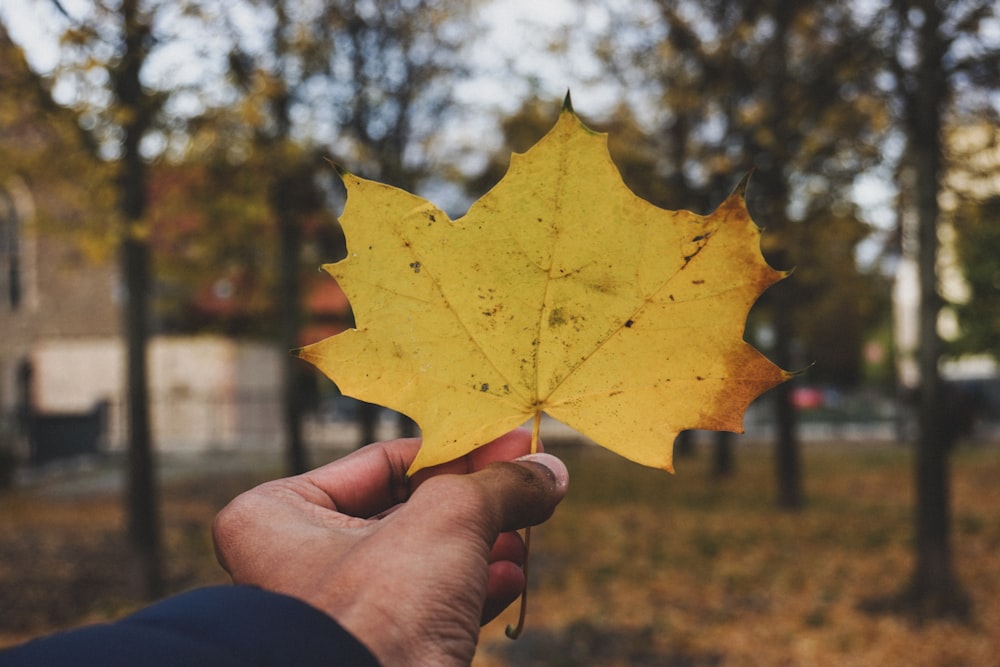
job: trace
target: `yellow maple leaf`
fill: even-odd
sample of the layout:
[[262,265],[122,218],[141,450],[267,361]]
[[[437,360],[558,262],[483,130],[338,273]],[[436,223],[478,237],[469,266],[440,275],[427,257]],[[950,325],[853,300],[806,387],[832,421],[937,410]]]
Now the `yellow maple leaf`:
[[456,221],[426,200],[396,188],[342,173],[349,196],[341,220],[349,245],[346,259],[323,268],[339,281],[353,308],[357,327],[296,351],[320,368],[345,394],[408,414],[421,426],[425,440],[409,472],[452,460],[545,412],[607,448],[640,464],[672,470],[672,444],[678,432],[689,428],[741,431],[744,412],[754,397],[789,377],[743,340],[746,314],[762,291],[785,275],[769,267],[760,253],[760,231],[747,214],[742,185],[710,216],[661,209],[637,197],[624,184],[607,151],[606,136],[587,129],[567,105],[551,131],[525,154],[515,154],[504,178]]

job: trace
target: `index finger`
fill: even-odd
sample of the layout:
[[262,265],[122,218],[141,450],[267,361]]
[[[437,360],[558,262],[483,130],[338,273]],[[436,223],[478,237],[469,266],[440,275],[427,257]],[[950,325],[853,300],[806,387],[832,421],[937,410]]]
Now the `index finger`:
[[351,516],[368,518],[408,499],[411,485],[405,474],[421,444],[420,438],[408,438],[370,444],[344,457],[304,474],[301,478],[311,483],[328,497],[334,510]]
[[302,478],[309,481],[328,497],[334,510],[347,515],[366,518],[374,516],[408,499],[411,492],[428,478],[442,474],[463,474],[477,471],[496,461],[509,461],[530,453],[530,431],[519,429],[506,434],[458,459],[420,471],[411,479],[405,475],[421,444],[421,440],[416,438],[392,440],[368,445],[338,460],[304,474]]

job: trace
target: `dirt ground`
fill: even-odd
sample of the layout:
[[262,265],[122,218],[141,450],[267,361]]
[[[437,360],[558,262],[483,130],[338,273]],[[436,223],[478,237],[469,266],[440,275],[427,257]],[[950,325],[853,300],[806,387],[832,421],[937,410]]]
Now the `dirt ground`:
[[[958,576],[973,605],[970,621],[943,620],[917,624],[906,614],[875,614],[863,611],[866,601],[903,590],[912,569],[912,462],[908,448],[881,443],[810,443],[803,448],[807,506],[795,513],[775,510],[770,447],[762,444],[737,444],[737,471],[730,479],[711,479],[707,441],[692,458],[678,461],[676,476],[645,469],[592,447],[556,447],[571,469],[571,492],[553,519],[534,533],[527,629],[517,642],[504,638],[503,627],[517,617],[514,608],[484,629],[475,665],[542,667],[660,665],[671,667],[812,666],[1000,667],[1000,444],[961,447],[953,458],[953,547]],[[117,471],[107,464],[95,469],[38,481],[0,496],[0,647],[55,629],[117,617],[132,608],[119,490],[95,480],[117,479]],[[168,581],[171,592],[226,580],[213,558],[209,530],[212,515],[235,494],[280,472],[275,462],[230,463],[224,458],[167,476],[161,487]]]

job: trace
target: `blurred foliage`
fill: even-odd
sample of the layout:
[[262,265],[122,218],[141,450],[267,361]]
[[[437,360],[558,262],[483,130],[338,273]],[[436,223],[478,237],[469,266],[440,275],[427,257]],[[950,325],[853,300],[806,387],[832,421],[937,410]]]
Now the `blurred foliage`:
[[98,156],[96,148],[85,132],[78,126],[76,113],[53,102],[48,83],[32,72],[20,48],[12,43],[4,27],[0,24],[0,129],[0,193],[34,214],[30,222],[39,233],[54,234],[74,241],[83,256],[92,260],[108,260],[115,229],[107,223],[116,217],[112,172]]
[[879,143],[890,122],[874,80],[873,55],[866,27],[855,19],[849,4],[803,1],[749,3],[707,2],[696,8],[685,2],[652,2],[656,22],[644,38],[660,56],[618,66],[638,69],[659,86],[663,111],[655,129],[664,154],[672,157],[666,168],[683,190],[701,193],[700,199],[714,205],[742,172],[754,169],[747,198],[752,214],[765,231],[762,245],[773,266],[795,270],[794,278],[773,287],[756,310],[754,326],[773,330],[775,360],[791,368],[810,367],[809,380],[849,387],[861,381],[861,347],[879,309],[878,274],[857,265],[857,247],[870,231],[851,201],[851,189],[858,173],[875,164],[880,156]]
[[[474,29],[474,1],[329,2],[318,4],[284,1],[225,3],[206,1],[178,6],[154,2],[141,10],[146,32],[142,42],[150,64],[170,50],[184,49],[206,62],[203,80],[145,89],[143,149],[149,163],[149,215],[135,231],[152,244],[156,281],[155,305],[157,330],[184,332],[213,330],[236,334],[274,334],[276,329],[281,267],[278,262],[282,226],[293,226],[300,274],[312,277],[319,264],[343,255],[343,242],[333,216],[342,203],[342,189],[327,158],[365,175],[412,189],[431,174],[429,145],[440,126],[436,124],[451,102],[452,88],[467,70],[457,53]],[[120,62],[113,49],[118,20],[113,7],[98,2],[74,8],[66,18],[59,64],[49,80],[31,74],[19,50],[5,39],[3,59],[5,92],[1,110],[5,140],[1,172],[27,176],[36,201],[44,202],[46,218],[76,234],[82,246],[106,260],[117,244],[114,160],[121,156],[124,123],[133,121],[115,112],[110,86]],[[50,90],[55,84],[74,91],[71,109],[53,103]],[[35,100],[47,115],[12,116],[25,105],[18,100]],[[228,50],[222,71],[207,64],[219,49]],[[95,233],[81,236],[80,219],[85,216]],[[211,45],[195,41],[209,31],[214,36]],[[167,84],[183,80],[183,74],[167,74]],[[45,197],[34,182],[46,182]]]
[[967,201],[955,213],[955,224],[957,228],[956,250],[963,269],[964,281],[968,289],[967,299],[954,305],[959,318],[960,336],[955,343],[956,351],[968,353],[987,353],[1000,360],[1000,196],[994,196],[983,201]]
[[949,341],[952,353],[989,354],[1000,360],[1000,123],[991,123],[980,118],[971,118],[962,124],[955,124],[949,133],[948,172],[945,181],[946,190],[942,198],[944,219],[950,226],[951,236],[946,237],[946,243],[951,243],[961,279],[960,295],[944,294],[952,297],[952,305],[958,317],[959,333],[957,340]]
[[901,591],[880,603],[887,608],[910,607],[930,616],[968,618],[971,600],[959,581],[953,559],[950,499],[950,449],[959,431],[953,423],[963,410],[955,410],[941,377],[941,362],[944,349],[941,333],[943,258],[941,239],[944,226],[941,205],[943,183],[948,176],[946,158],[953,139],[944,133],[950,117],[961,118],[975,108],[996,118],[997,108],[976,101],[976,96],[995,96],[1000,66],[1000,46],[984,27],[997,20],[997,3],[987,0],[945,3],[934,0],[894,0],[874,18],[887,72],[892,78],[892,100],[896,105],[895,119],[905,143],[898,170],[902,231],[911,233],[916,243],[908,255],[915,260],[918,289],[916,358],[919,381],[915,403],[918,423],[915,446],[914,563],[912,579]]
[[215,159],[211,161],[156,165],[152,171],[150,197],[151,243],[156,250],[158,289],[156,301],[157,318],[162,329],[178,332],[215,331],[240,334],[268,332],[268,324],[273,315],[273,298],[275,267],[274,244],[263,241],[274,234],[265,196],[264,170],[242,165],[238,167]]
[[[276,334],[278,322],[301,317],[278,309],[309,295],[319,264],[342,257],[345,243],[332,213],[342,204],[343,193],[332,166],[324,158],[403,187],[411,187],[430,174],[422,144],[428,140],[431,121],[451,99],[447,84],[460,78],[463,65],[453,56],[461,33],[452,24],[470,20],[469,3],[445,3],[438,1],[369,3],[331,2],[315,5],[273,0],[257,7],[268,23],[263,45],[251,49],[235,27],[242,5],[219,8],[221,24],[229,27],[227,80],[237,98],[231,105],[212,107],[191,120],[183,159],[163,171],[173,175],[163,194],[176,205],[159,213],[157,241],[166,290],[161,296],[166,328],[189,331],[219,328],[233,334]],[[185,230],[174,227],[178,210],[187,210]]]

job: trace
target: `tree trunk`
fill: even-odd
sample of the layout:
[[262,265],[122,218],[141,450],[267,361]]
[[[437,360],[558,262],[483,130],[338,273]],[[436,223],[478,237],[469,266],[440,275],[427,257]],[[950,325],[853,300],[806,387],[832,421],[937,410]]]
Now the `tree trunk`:
[[137,228],[145,213],[146,201],[146,165],[138,149],[149,119],[148,103],[140,82],[140,72],[145,58],[148,30],[139,17],[138,0],[125,0],[120,7],[123,23],[124,51],[115,81],[118,106],[126,119],[119,179],[123,228],[120,262],[126,291],[124,319],[124,334],[126,339],[128,448],[127,519],[128,537],[134,560],[134,584],[139,598],[150,600],[163,595],[159,509],[150,424],[147,361],[146,354],[149,335],[149,318],[150,254],[148,245]]
[[674,459],[693,458],[695,454],[695,447],[694,432],[690,430],[680,431],[675,440],[673,447]]
[[718,431],[715,435],[714,451],[712,469],[712,476],[719,479],[731,476],[735,470],[735,465],[733,453],[733,433],[725,431]]
[[[790,194],[789,176],[784,172],[790,159],[786,149],[795,142],[784,136],[789,130],[785,112],[794,96],[789,87],[788,63],[790,50],[790,32],[797,10],[795,3],[774,2],[775,33],[767,50],[768,66],[770,70],[770,126],[775,134],[775,140],[765,143],[771,164],[762,174],[763,197],[768,203],[768,214],[763,225],[772,231],[780,245],[770,261],[781,270],[795,265],[794,239],[795,235],[787,211]],[[775,461],[777,504],[781,509],[796,510],[803,505],[803,495],[797,413],[792,402],[792,384],[785,381],[772,390],[776,428]],[[774,335],[774,363],[784,369],[792,369],[795,364],[793,352],[796,334],[791,310],[797,305],[792,283],[779,283],[769,289]]]
[[919,407],[919,429],[915,462],[916,503],[915,512],[915,570],[912,582],[915,610],[920,615],[965,615],[968,611],[967,598],[960,589],[953,568],[950,545],[949,445],[944,427],[943,389],[938,366],[942,349],[937,327],[941,301],[938,290],[937,272],[939,207],[938,198],[943,151],[941,135],[941,117],[946,98],[946,81],[942,62],[945,46],[939,32],[942,15],[933,1],[920,2],[925,21],[919,30],[919,44],[922,57],[909,103],[909,148],[916,174],[916,189],[919,284],[920,288],[918,361],[920,372]]
[[[777,504],[784,509],[799,509],[803,503],[802,478],[799,441],[798,436],[798,416],[792,400],[792,383],[786,382],[777,386],[773,391],[775,406],[775,416],[777,433],[775,462],[777,485]],[[791,320],[791,299],[786,286],[778,285],[771,289],[775,290],[774,307],[775,339],[775,363],[782,368],[792,368],[794,363],[792,356],[793,334],[793,326]]]
[[356,447],[360,448],[377,440],[377,425],[380,409],[376,404],[361,401],[358,406],[357,416],[359,428],[359,440]]
[[[274,200],[274,209],[278,219],[279,253],[279,299],[281,314],[281,343],[283,350],[289,351],[301,345],[299,338],[302,319],[299,272],[299,260],[302,240],[295,199],[296,188],[290,175],[278,178]],[[287,353],[283,362],[282,404],[285,433],[286,470],[289,475],[296,475],[308,471],[308,459],[302,431],[303,403],[301,384],[302,361]]]
[[127,507],[129,541],[134,554],[134,578],[137,594],[141,599],[152,600],[163,596],[159,504],[149,413],[148,374],[147,370],[149,250],[145,242],[128,239],[123,242],[122,261],[127,293],[125,323],[127,371],[128,468]]
[[[307,453],[302,431],[303,405],[300,376],[300,360],[291,356],[290,351],[298,347],[303,314],[299,273],[302,241],[301,214],[305,202],[301,198],[304,188],[301,179],[309,177],[308,170],[302,170],[294,158],[289,162],[287,149],[291,142],[291,110],[292,96],[287,89],[287,78],[282,75],[273,81],[268,100],[274,123],[273,135],[261,135],[261,147],[270,151],[276,158],[273,168],[278,171],[270,195],[270,205],[277,225],[278,243],[278,276],[277,297],[281,321],[279,331],[280,345],[287,354],[282,367],[282,417],[285,434],[285,448],[286,470],[290,476],[308,471]],[[289,25],[286,2],[276,2],[273,6],[277,16],[272,31],[274,53],[280,61],[290,53],[291,48],[286,35]]]
[[[792,400],[792,382],[784,382],[771,390],[776,431],[774,459],[776,488],[776,503],[781,509],[796,510],[803,505],[802,476],[798,427],[798,415]],[[792,246],[793,231],[785,211],[788,199],[788,186],[778,168],[774,168],[769,174],[763,174],[758,189],[761,201],[768,203],[765,224],[782,244],[768,259],[769,263],[781,269],[794,265]],[[798,362],[793,352],[795,336],[792,310],[796,303],[796,296],[791,283],[785,281],[775,285],[766,292],[765,297],[770,306],[774,338],[772,361],[782,369],[793,369]]]

